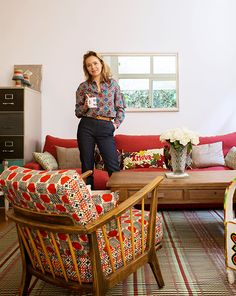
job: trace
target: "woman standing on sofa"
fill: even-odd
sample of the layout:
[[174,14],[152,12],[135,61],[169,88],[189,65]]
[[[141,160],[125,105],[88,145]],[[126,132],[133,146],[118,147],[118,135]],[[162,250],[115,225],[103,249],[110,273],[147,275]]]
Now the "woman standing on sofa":
[[[120,125],[124,119],[125,115],[125,106],[123,97],[118,84],[111,76],[110,70],[101,57],[96,52],[90,51],[83,56],[83,68],[86,80],[79,85],[76,94],[76,98],[75,115],[81,119],[78,126],[77,135],[78,144],[82,166],[82,172],[89,170],[93,170],[94,166],[94,153],[95,145],[96,143],[99,149],[109,176],[114,172],[120,170],[119,165],[117,152],[114,137],[114,132]],[[93,190],[93,176],[89,176],[87,179],[87,184],[90,184]]]

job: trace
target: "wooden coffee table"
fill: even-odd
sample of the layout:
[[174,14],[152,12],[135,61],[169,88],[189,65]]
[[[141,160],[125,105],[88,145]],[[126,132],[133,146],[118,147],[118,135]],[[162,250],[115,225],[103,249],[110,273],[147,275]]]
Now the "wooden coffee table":
[[[217,206],[223,207],[225,189],[236,176],[236,170],[226,170],[224,171],[188,171],[189,177],[182,179],[169,179],[165,177],[160,186],[158,192],[158,200],[159,208],[175,208],[188,207],[192,208],[219,207]],[[141,188],[157,176],[160,175],[165,176],[164,172],[141,172],[122,171],[113,173],[106,185],[113,191],[119,190],[120,194],[120,199],[121,201],[125,199]]]

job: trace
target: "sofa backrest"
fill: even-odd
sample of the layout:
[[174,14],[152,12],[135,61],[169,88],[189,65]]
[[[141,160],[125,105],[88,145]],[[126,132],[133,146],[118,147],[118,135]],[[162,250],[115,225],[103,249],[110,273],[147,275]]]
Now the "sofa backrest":
[[154,149],[162,148],[164,147],[164,143],[160,141],[160,136],[158,135],[129,135],[117,134],[119,135],[115,135],[115,138],[116,146],[118,150],[122,150],[125,152],[137,152],[141,150]]
[[[160,142],[160,135],[132,135],[117,134],[115,137],[116,146],[118,150],[126,152],[133,152],[142,150],[163,148],[165,146],[165,142]],[[45,144],[43,150],[43,152],[47,151],[53,155],[57,160],[56,146],[68,148],[74,148],[78,147],[77,139],[65,139],[51,136],[47,135],[45,139]],[[199,144],[208,144],[218,142],[223,142],[223,152],[225,156],[232,147],[236,145],[236,132],[223,135],[209,136],[204,136],[199,138],[200,142]]]
[[45,139],[45,143],[44,145],[43,152],[45,152],[46,151],[50,153],[57,159],[57,157],[56,146],[68,148],[77,148],[78,146],[77,140],[75,139],[66,139],[55,137],[48,135],[47,135]]
[[225,157],[226,156],[230,149],[234,146],[236,146],[236,132],[232,132],[234,133],[231,133],[223,135],[210,136],[200,137],[199,140],[200,141],[199,145],[204,144],[208,144],[218,142],[222,142],[223,149],[223,153]]

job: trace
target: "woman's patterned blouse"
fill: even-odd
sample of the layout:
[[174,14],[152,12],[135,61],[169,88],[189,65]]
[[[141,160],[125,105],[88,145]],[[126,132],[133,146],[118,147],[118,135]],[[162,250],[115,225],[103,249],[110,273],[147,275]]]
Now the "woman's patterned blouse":
[[[118,83],[113,79],[111,79],[110,82],[101,82],[101,92],[98,91],[97,85],[95,81],[89,82],[91,81],[85,81],[80,84],[76,92],[76,97],[75,114],[78,118],[85,117],[89,117],[96,118],[96,116],[100,116],[112,118],[114,119],[114,122],[118,128],[124,119],[125,115],[125,104],[123,95],[120,90]],[[86,93],[90,97],[97,97],[97,108],[88,108],[85,112],[84,104],[86,97]]]

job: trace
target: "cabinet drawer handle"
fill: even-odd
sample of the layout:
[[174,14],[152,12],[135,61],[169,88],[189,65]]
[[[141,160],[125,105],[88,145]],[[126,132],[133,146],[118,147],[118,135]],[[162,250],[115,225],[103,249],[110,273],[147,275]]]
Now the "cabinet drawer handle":
[[6,100],[11,99],[11,101],[14,97],[15,96],[11,93],[7,93],[9,94],[5,94],[5,98]]
[[4,153],[14,153],[14,150],[13,149],[9,150],[5,150],[7,149],[1,151]]
[[14,105],[14,102],[4,102],[1,104],[6,105]]
[[4,146],[7,147],[13,147],[14,145],[13,141],[5,141]]

